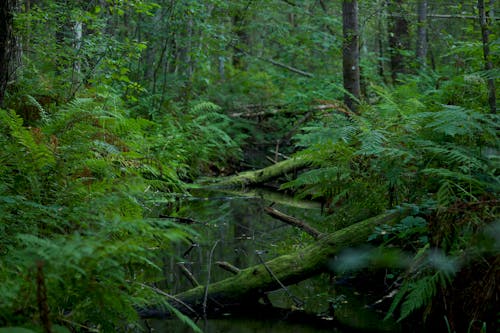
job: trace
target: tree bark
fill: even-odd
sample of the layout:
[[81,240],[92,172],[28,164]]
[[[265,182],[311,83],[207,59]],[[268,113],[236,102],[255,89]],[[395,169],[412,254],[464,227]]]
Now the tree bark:
[[[207,313],[216,313],[222,310],[226,311],[231,308],[255,302],[267,292],[278,289],[281,284],[286,285],[294,284],[328,270],[329,261],[343,249],[365,243],[376,226],[384,224],[394,224],[409,213],[406,209],[386,213],[357,223],[336,232],[326,235],[310,245],[293,253],[281,256],[261,264],[244,269],[233,276],[218,282],[208,285],[208,293],[206,286],[200,286],[181,293],[173,297],[174,301],[168,301],[172,306],[189,315],[193,315],[192,309],[199,312],[202,308],[202,304],[205,299],[211,300]],[[142,309],[138,312],[144,317],[165,317],[171,315],[168,311],[153,307],[148,309]],[[187,308],[187,304],[191,309]]]
[[232,19],[233,29],[236,39],[236,45],[233,49],[232,64],[235,69],[242,70],[246,70],[246,63],[243,58],[245,53],[241,51],[242,49],[249,46],[250,39],[246,29],[247,21],[246,23],[245,11],[241,9],[237,9]]
[[392,70],[391,75],[393,83],[396,82],[398,74],[407,73],[407,64],[406,59],[403,53],[404,51],[409,50],[409,25],[403,10],[403,0],[392,0],[391,6],[389,6],[391,14],[389,22],[389,36],[390,58],[391,68]]
[[358,5],[357,0],[344,0],[342,8],[343,24],[343,77],[344,87],[347,92],[344,96],[344,101],[348,108],[355,112],[357,111],[358,102],[361,96],[360,85],[359,51],[359,39],[358,16]]
[[[489,26],[489,18],[486,12],[484,0],[478,0],[478,11],[480,24],[481,28],[483,48],[483,52],[484,60],[485,70],[489,71],[493,70],[493,64],[491,58],[489,44],[489,37],[490,33]],[[495,81],[492,77],[487,80],[488,90],[488,101],[491,113],[496,114],[496,92]]]
[[15,7],[15,0],[3,0],[0,6],[0,107],[4,106],[4,99],[7,86],[13,75],[12,70],[12,62],[15,57],[16,43],[13,31],[13,15]]
[[259,170],[242,172],[240,174],[223,178],[217,178],[214,180],[202,180],[201,183],[212,187],[242,187],[261,184],[291,172],[295,172],[301,169],[305,168],[311,164],[308,160],[301,158],[294,158],[288,160],[282,161],[267,167]]
[[426,68],[427,49],[428,51],[427,38],[427,4],[428,6],[427,0],[419,0],[417,10],[418,22],[417,33],[416,54],[416,58],[420,68]]

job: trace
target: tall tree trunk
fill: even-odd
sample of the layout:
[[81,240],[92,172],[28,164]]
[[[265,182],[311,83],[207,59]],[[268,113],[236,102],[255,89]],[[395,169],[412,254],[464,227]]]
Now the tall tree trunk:
[[377,34],[378,58],[378,73],[379,75],[382,79],[384,83],[387,83],[385,72],[384,49],[384,33],[385,31],[383,23],[383,12],[381,9],[378,14],[377,21],[378,32]]
[[[483,52],[485,65],[485,70],[489,71],[493,70],[493,64],[491,58],[489,46],[489,37],[490,33],[489,26],[489,18],[486,12],[484,0],[478,0],[478,5],[479,19],[481,28],[483,48]],[[488,100],[490,108],[490,113],[496,113],[496,91],[495,82],[493,78],[489,78],[487,81],[489,95]]]
[[417,10],[418,23],[417,34],[416,53],[416,57],[418,64],[420,68],[426,67],[426,61],[428,48],[427,41],[427,12],[428,0],[419,0]]
[[392,77],[393,83],[396,82],[398,74],[407,72],[407,65],[405,57],[403,54],[404,51],[409,50],[409,26],[403,7],[403,0],[393,0],[390,6],[389,34],[390,59],[392,71]]
[[2,107],[4,103],[5,92],[8,84],[11,79],[13,74],[12,69],[12,62],[15,57],[15,51],[17,46],[13,32],[13,14],[15,6],[15,0],[3,0],[0,5],[0,107]]
[[244,15],[245,13],[241,10],[237,10],[237,11],[232,18],[233,28],[236,38],[236,44],[233,48],[234,52],[232,59],[232,64],[235,69],[244,70],[246,69],[246,64],[243,59],[244,53],[240,50],[247,50],[250,38],[246,30],[247,21]]
[[359,39],[358,16],[358,5],[357,0],[344,0],[342,8],[343,12],[343,77],[344,87],[347,92],[344,97],[345,104],[352,110],[356,112],[359,99],[361,95],[360,90],[360,79],[359,56]]

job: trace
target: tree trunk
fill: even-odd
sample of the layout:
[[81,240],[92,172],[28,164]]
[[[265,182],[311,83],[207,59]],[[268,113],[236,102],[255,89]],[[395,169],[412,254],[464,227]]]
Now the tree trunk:
[[0,107],[3,107],[6,88],[13,75],[12,68],[12,62],[15,57],[16,43],[13,32],[13,16],[15,5],[15,0],[3,0],[0,6]]
[[[357,246],[366,242],[376,226],[397,223],[400,219],[408,214],[407,210],[390,212],[365,220],[333,233],[325,235],[312,244],[293,253],[281,256],[262,264],[257,265],[241,270],[232,277],[204,286],[200,286],[181,293],[175,296],[174,301],[169,300],[170,305],[189,315],[193,315],[192,310],[199,312],[202,308],[205,299],[209,300],[210,307],[204,310],[208,313],[216,313],[222,310],[255,302],[267,292],[278,289],[282,285],[289,285],[297,283],[320,273],[328,270],[328,265],[331,259],[342,250],[349,247]],[[171,314],[167,311],[156,308],[140,309],[140,314],[144,317],[165,317]],[[191,309],[187,308],[187,304]]]
[[213,181],[209,180],[202,180],[201,183],[212,187],[241,187],[261,184],[286,174],[292,172],[302,169],[310,165],[310,162],[305,159],[297,158],[282,161],[267,167],[259,170],[243,172],[237,175],[223,178],[217,178]]
[[409,50],[409,25],[403,9],[403,0],[392,0],[391,6],[389,6],[391,14],[389,22],[389,36],[390,58],[392,73],[392,80],[395,84],[398,74],[407,73],[407,64],[403,52]]
[[417,34],[416,53],[416,57],[419,67],[422,68],[426,67],[427,49],[428,51],[427,38],[427,22],[426,24],[427,18],[427,0],[419,0],[417,9],[418,23]]
[[[489,44],[489,37],[490,33],[489,26],[489,18],[486,12],[484,0],[478,0],[478,11],[480,24],[481,28],[483,48],[483,53],[485,66],[485,70],[489,71],[493,71],[493,64],[491,58]],[[490,112],[494,114],[496,113],[496,92],[495,81],[493,78],[489,78],[487,81],[489,95],[488,100],[490,108]]]
[[343,77],[344,87],[347,92],[344,97],[344,102],[352,111],[356,112],[358,103],[361,96],[360,89],[359,47],[358,11],[358,5],[357,0],[344,0],[342,8],[343,12]]
[[246,29],[247,24],[244,11],[240,9],[237,9],[236,12],[232,18],[233,29],[236,39],[236,44],[233,48],[232,64],[235,69],[242,70],[246,70],[246,64],[243,58],[245,53],[241,51],[249,50],[248,49],[250,39]]

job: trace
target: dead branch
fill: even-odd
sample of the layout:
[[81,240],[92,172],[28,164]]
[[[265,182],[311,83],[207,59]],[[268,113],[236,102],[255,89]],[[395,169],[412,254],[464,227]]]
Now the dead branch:
[[196,287],[200,285],[199,283],[194,276],[187,268],[184,264],[183,262],[179,262],[178,264],[177,262],[178,267],[180,268],[182,273],[189,281],[193,286],[194,287]]
[[316,239],[319,239],[323,234],[305,222],[298,219],[292,216],[283,213],[271,207],[265,207],[264,209],[266,213],[275,218],[281,221],[298,228],[304,231]]
[[231,273],[236,275],[237,274],[240,272],[240,269],[233,265],[227,262],[223,261],[218,261],[217,260],[216,265],[225,270]]

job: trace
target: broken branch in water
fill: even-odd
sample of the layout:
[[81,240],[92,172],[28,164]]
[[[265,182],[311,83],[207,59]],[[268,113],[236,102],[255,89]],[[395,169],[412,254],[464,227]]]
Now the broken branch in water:
[[266,213],[275,218],[281,221],[298,228],[304,231],[316,239],[318,239],[324,234],[319,231],[305,222],[298,219],[292,216],[283,213],[278,210],[271,207],[265,207],[264,209]]

